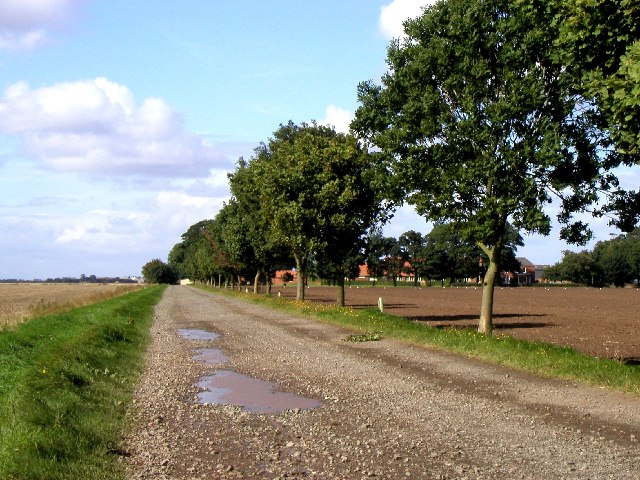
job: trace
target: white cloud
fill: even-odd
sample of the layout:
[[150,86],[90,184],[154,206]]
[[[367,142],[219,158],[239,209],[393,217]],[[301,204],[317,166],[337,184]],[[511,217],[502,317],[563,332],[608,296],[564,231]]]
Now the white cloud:
[[333,126],[337,132],[348,133],[350,129],[350,124],[353,119],[353,113],[330,104],[326,109],[325,118],[318,122],[322,125]]
[[379,28],[381,33],[388,38],[400,38],[404,36],[403,26],[402,23],[409,18],[415,18],[421,15],[425,6],[434,4],[437,0],[394,0],[386,6],[381,7],[381,13],[379,19]]
[[56,244],[71,244],[82,250],[91,251],[99,250],[117,252],[123,249],[134,250],[138,247],[147,249],[151,245],[164,244],[164,249],[168,251],[189,226],[205,218],[213,218],[228,197],[195,196],[179,191],[163,191],[148,199],[146,205],[115,206],[109,209],[96,208],[77,215],[56,216],[54,223],[52,218],[44,217],[34,220],[41,224],[48,224],[53,231]]
[[147,98],[140,104],[136,104],[134,97],[128,88],[103,78],[63,83],[32,90],[26,82],[20,82],[9,86],[0,102],[0,131],[21,137],[27,153],[51,169],[58,171],[115,175],[143,174],[147,176],[196,177],[206,175],[216,162],[223,160],[211,145],[201,137],[185,131],[181,117],[161,98]]
[[68,24],[81,3],[81,0],[1,0],[0,5],[0,49],[17,50],[30,49],[48,43],[50,39],[49,31]]

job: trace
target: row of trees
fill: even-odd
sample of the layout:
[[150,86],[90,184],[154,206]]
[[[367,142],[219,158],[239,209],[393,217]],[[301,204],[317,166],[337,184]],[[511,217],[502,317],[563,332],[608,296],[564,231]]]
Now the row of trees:
[[[577,211],[609,216],[624,231],[630,231],[640,217],[640,192],[621,190],[614,168],[639,163],[640,101],[638,92],[640,44],[639,3],[625,0],[443,0],[424,10],[422,17],[405,22],[405,39],[391,41],[386,58],[389,68],[379,85],[369,80],[358,85],[359,107],[351,126],[352,135],[338,134],[332,129],[314,124],[282,125],[266,144],[261,144],[248,162],[241,160],[229,180],[233,197],[214,221],[195,227],[201,242],[207,240],[213,254],[199,260],[238,271],[250,264],[256,267],[256,276],[265,274],[285,258],[292,256],[302,279],[311,257],[322,267],[321,275],[342,284],[369,228],[388,218],[395,206],[403,202],[411,204],[428,220],[452,226],[463,241],[476,245],[488,259],[480,313],[479,332],[491,333],[494,284],[502,266],[510,228],[518,232],[550,234],[551,219],[544,209],[555,199],[559,207],[560,237],[578,245],[590,238],[589,226],[573,217]],[[175,247],[170,258],[180,263],[183,247]],[[297,298],[305,297],[301,281]]]
[[630,283],[638,284],[640,280],[640,229],[636,229],[627,235],[621,235],[614,239],[608,241],[598,242],[592,251],[584,250],[580,252],[565,251],[561,261],[545,270],[545,278],[554,281],[568,281],[589,286],[603,286],[612,285],[620,287]]
[[[308,266],[312,260],[320,277],[334,280],[338,286],[338,305],[344,305],[344,279],[350,277],[364,246],[365,234],[376,223],[384,220],[390,211],[391,204],[384,199],[384,188],[379,188],[375,158],[353,136],[336,132],[333,128],[314,123],[298,125],[289,122],[278,129],[267,143],[262,143],[249,161],[240,160],[235,171],[228,176],[232,197],[223,207],[214,220],[204,221],[191,227],[183,236],[183,241],[170,251],[169,261],[182,271],[200,279],[222,274],[225,278],[254,275],[254,285],[258,285],[261,278],[269,279],[274,270],[294,264],[300,279],[306,278]],[[297,299],[304,300],[304,281],[298,283]]]
[[[446,280],[450,283],[483,276],[486,257],[478,246],[464,241],[456,232],[452,224],[435,226],[427,235],[412,230],[404,233],[398,238],[383,235],[376,227],[370,230],[360,239],[360,249],[349,256],[342,271],[336,273],[326,258],[312,254],[307,261],[306,276],[338,283],[340,279],[354,280],[358,277],[361,265],[366,264],[371,278],[387,278],[397,284],[397,279],[404,274],[412,276],[416,287],[419,279],[428,280]],[[250,240],[246,232],[236,231],[234,223],[224,224],[231,218],[221,212],[216,218],[192,225],[182,236],[182,241],[174,246],[169,256],[169,265],[155,259],[147,264],[145,278],[162,278],[167,284],[179,277],[220,285],[240,285],[242,279],[251,279],[256,293],[261,282],[269,289],[276,270],[288,270],[296,261],[283,247],[268,266],[260,262],[248,244]],[[502,263],[504,270],[515,271],[520,266],[515,257],[515,249],[522,244],[522,239],[514,229],[510,229]],[[234,253],[235,246],[244,242],[245,246],[239,256]]]

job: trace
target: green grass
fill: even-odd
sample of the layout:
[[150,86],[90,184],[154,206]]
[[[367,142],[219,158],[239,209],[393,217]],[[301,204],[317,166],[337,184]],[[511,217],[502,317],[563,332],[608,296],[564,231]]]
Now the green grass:
[[345,327],[362,334],[352,337],[358,339],[374,335],[401,340],[414,344],[439,348],[489,362],[549,377],[584,383],[591,385],[609,388],[640,396],[640,365],[625,365],[613,360],[595,358],[572,349],[541,342],[530,342],[509,337],[485,336],[471,329],[442,330],[416,323],[400,317],[382,313],[375,308],[363,309],[343,308],[312,302],[298,302],[283,298],[234,292],[207,288],[207,290],[218,293],[223,292],[251,302],[260,304],[298,315],[302,315]]
[[153,316],[153,307],[159,300],[164,289],[158,285],[99,303],[65,312],[35,318],[11,330],[0,332],[0,479],[116,479],[124,477],[121,465],[116,461],[125,424],[125,413],[139,374]]

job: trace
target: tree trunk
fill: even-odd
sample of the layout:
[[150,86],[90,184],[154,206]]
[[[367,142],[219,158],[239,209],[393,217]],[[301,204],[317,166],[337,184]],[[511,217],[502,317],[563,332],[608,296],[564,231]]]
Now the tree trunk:
[[480,316],[478,328],[478,332],[488,335],[492,335],[493,325],[493,312],[494,290],[500,267],[498,260],[500,256],[502,248],[502,242],[498,242],[492,249],[481,244],[480,246],[487,256],[489,261],[483,284],[482,300]]
[[305,276],[304,265],[306,263],[306,259],[300,256],[296,255],[295,257],[297,274],[297,289],[296,300],[300,301],[304,301],[304,293],[305,295],[304,286],[304,280]]
[[257,272],[254,279],[254,285],[253,292],[254,294],[258,294],[258,288],[260,277],[260,271],[257,271]]
[[272,285],[271,278],[269,274],[267,274],[266,285],[266,295],[270,296],[271,294]]
[[338,307],[344,307],[345,305],[345,286],[344,277],[339,276],[336,280],[337,297],[337,301],[336,303]]
[[492,325],[493,305],[493,301],[495,281],[497,274],[497,266],[494,262],[490,262],[485,277],[485,281],[483,286],[481,310],[478,328],[478,332],[491,335],[493,327]]

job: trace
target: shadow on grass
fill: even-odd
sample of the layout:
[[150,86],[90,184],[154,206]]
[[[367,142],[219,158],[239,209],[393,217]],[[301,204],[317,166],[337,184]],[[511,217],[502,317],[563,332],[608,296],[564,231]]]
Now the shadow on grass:
[[[519,323],[500,323],[502,324],[494,323],[493,327],[494,330],[500,330],[517,329],[540,328],[552,327],[556,325],[551,323],[533,322],[521,322]],[[467,329],[472,330],[476,330],[477,326],[475,325],[470,325],[466,324],[462,325],[450,325],[447,324],[443,325],[430,325],[434,328],[441,330],[463,330]]]
[[[463,314],[461,315],[434,315],[412,316],[407,316],[406,318],[413,321],[422,322],[447,322],[466,321],[471,320],[476,321],[480,317],[476,314]],[[546,317],[546,314],[532,314],[510,313],[504,313],[502,314],[494,314],[492,319],[511,318],[542,317]],[[494,323],[494,328],[498,328],[502,325],[508,325],[503,323],[501,324]],[[542,326],[551,326],[554,324],[541,323]],[[519,325],[519,323],[515,323],[512,325]],[[511,327],[501,327],[504,328],[513,328]]]

